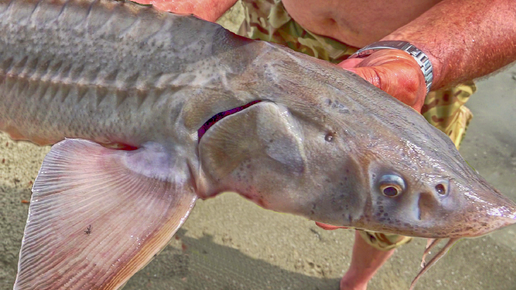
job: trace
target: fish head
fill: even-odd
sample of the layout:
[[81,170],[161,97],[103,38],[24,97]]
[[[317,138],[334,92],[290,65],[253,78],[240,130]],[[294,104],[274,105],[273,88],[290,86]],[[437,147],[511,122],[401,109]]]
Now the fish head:
[[492,187],[462,159],[450,138],[432,126],[417,112],[353,74],[326,63],[296,55],[290,62],[269,60],[263,73],[247,89],[259,92],[259,101],[253,100],[251,105],[224,118],[208,129],[199,142],[201,176],[198,188],[203,198],[211,197],[222,191],[235,191],[267,209],[304,216],[312,220],[328,224],[419,237],[445,238],[478,236],[516,222],[516,205]]
[[474,237],[483,235],[500,228],[516,223],[516,204],[493,187],[463,160],[448,137],[436,131],[431,137],[427,137],[424,142],[412,143],[411,138],[400,138],[391,134],[389,138],[383,135],[381,145],[375,142],[360,158],[369,190],[367,203],[361,219],[355,223],[357,227],[371,230],[419,237],[444,238]]

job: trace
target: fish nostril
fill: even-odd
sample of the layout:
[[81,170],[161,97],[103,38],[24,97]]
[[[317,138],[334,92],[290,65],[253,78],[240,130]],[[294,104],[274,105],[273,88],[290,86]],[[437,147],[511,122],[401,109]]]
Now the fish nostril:
[[333,142],[336,134],[335,132],[330,132],[325,135],[325,140],[328,142]]
[[435,189],[439,195],[446,195],[447,191],[446,192],[446,187],[442,184],[437,184],[435,187]]

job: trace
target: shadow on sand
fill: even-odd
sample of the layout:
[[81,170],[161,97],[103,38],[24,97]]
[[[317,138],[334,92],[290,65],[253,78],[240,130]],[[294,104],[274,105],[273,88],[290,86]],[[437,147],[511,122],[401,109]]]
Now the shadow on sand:
[[199,239],[192,238],[185,236],[186,230],[180,229],[174,238],[182,242],[182,250],[168,247],[150,264],[131,279],[124,289],[211,289],[215,290],[252,289],[338,289],[339,279],[327,279],[307,276],[299,273],[291,272],[257,259],[252,258],[235,249],[215,243],[209,234]]

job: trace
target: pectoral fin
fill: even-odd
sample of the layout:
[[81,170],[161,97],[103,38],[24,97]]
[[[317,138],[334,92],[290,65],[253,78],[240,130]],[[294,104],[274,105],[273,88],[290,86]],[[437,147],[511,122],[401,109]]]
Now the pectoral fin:
[[74,139],[68,139],[55,145],[46,157],[35,183],[21,250],[15,289],[115,289],[121,286],[136,272],[143,267],[163,248],[186,219],[197,198],[185,163],[159,145],[154,143],[133,151],[126,151],[109,149],[89,141]]

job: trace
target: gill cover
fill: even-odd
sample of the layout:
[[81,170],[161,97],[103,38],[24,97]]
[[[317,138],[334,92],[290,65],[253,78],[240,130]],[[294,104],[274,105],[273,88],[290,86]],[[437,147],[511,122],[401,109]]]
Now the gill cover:
[[271,102],[260,102],[242,111],[227,117],[213,125],[202,137],[200,141],[200,155],[204,184],[199,186],[207,191],[209,195],[213,195],[221,191],[230,190],[236,191],[266,208],[274,202],[274,207],[278,207],[278,202],[283,205],[286,201],[268,194],[273,193],[286,186],[293,179],[298,179],[306,171],[306,166],[302,143],[302,139],[296,126],[292,121],[287,110]]

